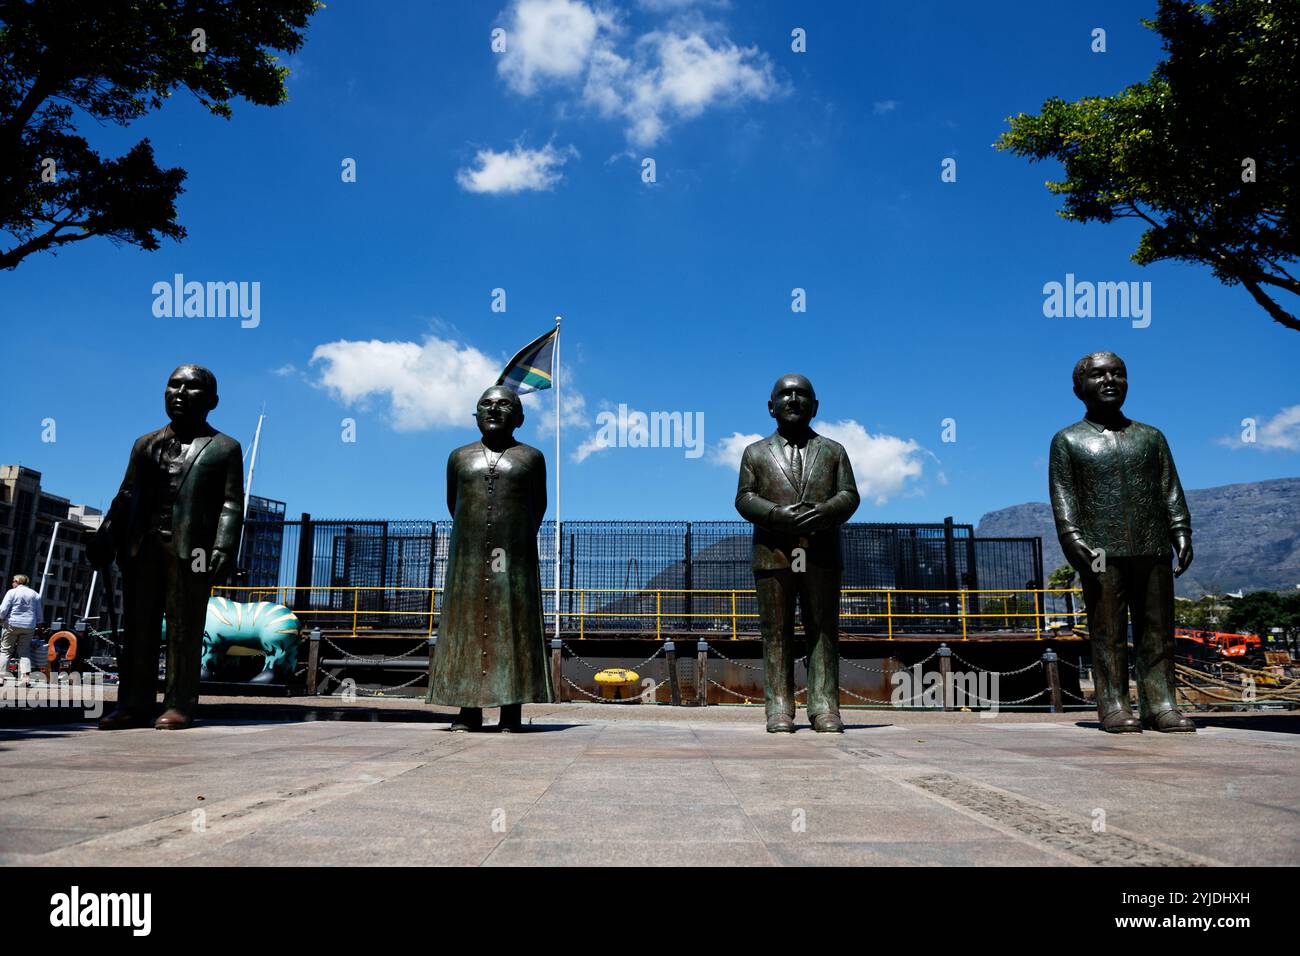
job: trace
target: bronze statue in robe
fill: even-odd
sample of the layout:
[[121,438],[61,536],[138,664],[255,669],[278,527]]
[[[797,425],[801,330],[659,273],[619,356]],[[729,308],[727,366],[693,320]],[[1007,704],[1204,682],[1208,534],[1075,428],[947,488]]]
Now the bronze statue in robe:
[[[100,729],[109,730],[152,725],[160,729],[190,728],[198,700],[202,641],[210,592],[233,568],[242,528],[244,487],[241,444],[208,425],[207,416],[219,401],[214,373],[197,365],[182,365],[172,372],[165,390],[165,407],[171,423],[136,440],[120,489],[99,529],[88,544],[88,555],[95,566],[106,569],[115,559],[123,572],[125,638],[118,656],[120,682],[116,709],[99,721]],[[167,622],[165,712],[154,721],[158,656],[164,615]]]
[[483,439],[453,450],[447,462],[447,501],[453,523],[437,637],[427,701],[462,708],[450,730],[465,731],[482,729],[482,708],[501,706],[500,731],[518,731],[523,702],[552,702],[554,697],[546,654],[537,537],[547,506],[545,459],[539,450],[514,440],[513,433],[525,420],[520,396],[507,386],[493,386],[482,393],[475,415]]
[[[1127,370],[1121,358],[1111,352],[1095,352],[1078,361],[1073,374],[1074,392],[1088,409],[1083,420],[1058,432],[1052,440],[1049,461],[1049,489],[1058,536],[1067,560],[1079,574],[1086,607],[1100,728],[1111,733],[1141,732],[1144,727],[1162,732],[1195,732],[1195,725],[1176,707],[1174,611],[1173,582],[1193,561],[1191,518],[1167,441],[1158,429],[1126,418],[1121,411],[1127,392]],[[1127,646],[1129,620],[1133,636],[1140,720],[1130,710]],[[1176,553],[1177,570],[1170,566]]]

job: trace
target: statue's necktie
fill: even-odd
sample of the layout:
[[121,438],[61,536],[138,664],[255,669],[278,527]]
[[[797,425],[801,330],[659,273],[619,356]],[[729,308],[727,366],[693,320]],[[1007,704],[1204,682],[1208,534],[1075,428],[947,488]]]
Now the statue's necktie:
[[791,444],[791,467],[796,487],[802,491],[803,473],[803,461],[799,446]]

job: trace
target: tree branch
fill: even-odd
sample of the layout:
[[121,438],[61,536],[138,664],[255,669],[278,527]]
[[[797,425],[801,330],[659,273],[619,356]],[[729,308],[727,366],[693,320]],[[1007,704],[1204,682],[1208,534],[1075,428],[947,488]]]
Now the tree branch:
[[1300,319],[1284,310],[1266,293],[1261,289],[1259,283],[1249,276],[1237,276],[1258,304],[1278,323],[1291,330],[1300,332]]

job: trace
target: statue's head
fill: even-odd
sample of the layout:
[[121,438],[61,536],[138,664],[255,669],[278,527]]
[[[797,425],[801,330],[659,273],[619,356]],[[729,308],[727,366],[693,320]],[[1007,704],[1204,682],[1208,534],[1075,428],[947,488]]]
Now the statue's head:
[[815,418],[819,407],[812,384],[805,376],[794,374],[783,375],[774,385],[768,403],[769,414],[781,425],[805,427]]
[[524,423],[524,411],[521,399],[516,391],[504,385],[494,385],[485,390],[477,403],[475,415],[480,432],[486,437],[503,435],[508,436]]
[[209,413],[217,406],[219,401],[216,378],[210,370],[194,364],[185,364],[178,367],[171,373],[165,391],[165,407],[167,415],[173,424],[183,426],[196,426],[205,422]]
[[1127,373],[1125,364],[1119,356],[1110,351],[1099,351],[1084,356],[1076,365],[1073,372],[1074,393],[1092,411],[1116,413],[1123,406],[1127,393]]

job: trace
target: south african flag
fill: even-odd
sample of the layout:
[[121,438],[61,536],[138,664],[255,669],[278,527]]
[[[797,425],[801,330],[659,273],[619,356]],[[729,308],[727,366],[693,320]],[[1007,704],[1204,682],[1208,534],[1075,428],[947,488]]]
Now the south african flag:
[[520,350],[510,361],[495,384],[509,387],[522,394],[552,387],[552,370],[555,342],[558,332],[558,328],[549,331]]

